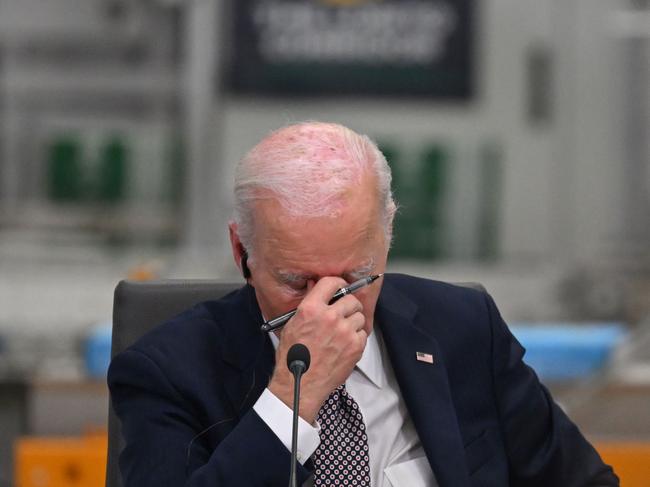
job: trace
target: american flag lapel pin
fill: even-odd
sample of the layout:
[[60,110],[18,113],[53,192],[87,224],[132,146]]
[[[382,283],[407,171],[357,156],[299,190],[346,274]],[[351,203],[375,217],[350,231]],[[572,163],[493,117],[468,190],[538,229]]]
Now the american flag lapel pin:
[[435,363],[434,362],[433,357],[431,354],[420,352],[416,352],[416,359],[419,361],[431,364]]

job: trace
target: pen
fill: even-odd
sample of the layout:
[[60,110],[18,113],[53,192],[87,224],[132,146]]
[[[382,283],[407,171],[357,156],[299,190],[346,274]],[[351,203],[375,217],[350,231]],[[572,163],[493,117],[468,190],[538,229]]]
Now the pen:
[[[362,278],[350,284],[349,286],[341,288],[333,295],[328,304],[333,304],[347,294],[351,294],[364,287],[368,286],[384,274],[378,274]],[[286,313],[263,323],[260,329],[265,332],[269,332],[277,329],[285,325],[296,313],[298,309],[294,309]]]

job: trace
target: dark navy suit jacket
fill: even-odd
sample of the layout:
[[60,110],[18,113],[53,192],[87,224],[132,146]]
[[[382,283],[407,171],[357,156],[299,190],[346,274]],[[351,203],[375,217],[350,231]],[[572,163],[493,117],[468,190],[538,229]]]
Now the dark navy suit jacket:
[[[401,275],[386,275],[374,319],[380,328],[401,392],[440,487],[489,486],[563,486],[618,485],[617,478],[575,426],[555,404],[532,370],[521,361],[524,351],[506,327],[489,295],[479,291]],[[126,445],[119,462],[126,487],[167,486],[287,486],[290,461],[289,451],[251,408],[270,380],[274,364],[274,349],[268,336],[260,332],[261,316],[252,287],[246,286],[220,300],[200,304],[150,332],[112,362],[108,378],[113,404],[122,424]],[[433,355],[433,365],[416,359],[416,351]],[[311,462],[299,470],[299,483],[310,476]]]

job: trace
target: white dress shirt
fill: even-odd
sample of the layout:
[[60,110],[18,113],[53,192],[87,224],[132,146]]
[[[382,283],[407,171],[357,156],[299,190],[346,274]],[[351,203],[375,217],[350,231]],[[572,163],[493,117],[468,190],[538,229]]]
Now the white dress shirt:
[[[347,392],[355,399],[362,413],[368,434],[371,487],[434,487],[438,485],[426,457],[419,438],[401,397],[399,387],[380,335],[375,329],[369,337],[363,354],[346,383]],[[287,449],[291,450],[291,428],[293,411],[266,388],[254,406],[254,410],[279,438]],[[298,440],[298,461],[304,463],[318,447],[320,426],[310,424],[299,417]],[[279,339],[271,332],[272,345],[277,348]]]

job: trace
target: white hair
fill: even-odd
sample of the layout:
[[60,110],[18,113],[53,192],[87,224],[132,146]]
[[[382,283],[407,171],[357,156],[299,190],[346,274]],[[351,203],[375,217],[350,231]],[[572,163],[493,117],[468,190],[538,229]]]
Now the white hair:
[[335,217],[339,215],[343,202],[341,195],[347,189],[359,183],[364,174],[374,174],[376,180],[378,201],[387,243],[392,241],[392,223],[396,208],[391,189],[391,172],[385,157],[371,139],[339,124],[316,122],[305,122],[285,127],[271,133],[250,150],[239,162],[235,171],[234,194],[234,221],[237,225],[239,238],[249,254],[253,251],[254,227],[253,205],[256,200],[275,198],[289,215],[300,217]]

